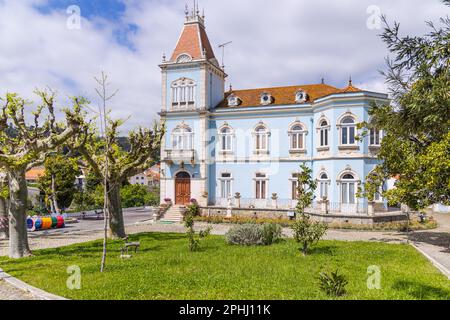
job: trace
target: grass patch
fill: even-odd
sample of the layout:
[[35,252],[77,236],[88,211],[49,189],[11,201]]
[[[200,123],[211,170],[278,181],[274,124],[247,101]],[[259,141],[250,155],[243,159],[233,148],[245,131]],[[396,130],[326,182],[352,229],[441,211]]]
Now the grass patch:
[[[294,241],[288,240],[271,246],[253,247],[229,246],[221,236],[212,236],[204,240],[199,252],[189,252],[187,239],[184,234],[149,233],[132,236],[131,240],[140,240],[142,250],[130,260],[119,259],[121,242],[110,242],[106,273],[100,274],[101,241],[79,244],[61,248],[36,251],[35,256],[16,260],[0,258],[0,265],[7,272],[30,284],[52,293],[74,299],[191,299],[195,300],[212,299],[330,299],[319,289],[318,276],[321,271],[338,270],[348,278],[347,295],[338,299],[450,299],[450,282],[411,246],[398,244],[355,242],[321,241],[307,257],[302,257]],[[70,290],[66,288],[67,266],[78,265],[82,273],[82,290]],[[367,268],[372,265],[380,266],[382,274],[382,290],[368,290],[367,285]]]

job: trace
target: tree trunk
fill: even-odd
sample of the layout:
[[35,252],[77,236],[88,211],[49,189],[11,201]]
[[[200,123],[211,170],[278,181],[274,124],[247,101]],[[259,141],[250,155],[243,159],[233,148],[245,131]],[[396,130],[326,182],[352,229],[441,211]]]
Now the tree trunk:
[[308,249],[308,244],[305,240],[305,242],[303,242],[302,254],[305,256],[307,255]]
[[26,220],[27,216],[27,208],[28,192],[25,177],[25,169],[21,169],[8,172],[10,187],[9,221],[10,243],[9,254],[10,258],[19,258],[32,255],[29,247],[28,240]]
[[113,182],[108,188],[108,207],[110,215],[110,236],[113,238],[125,238],[126,236],[124,224],[123,214],[120,195],[120,183]]
[[57,201],[56,184],[56,182],[55,175],[52,175],[51,180],[52,200],[51,198],[53,209],[53,213],[60,214],[60,210]]
[[9,238],[9,231],[8,212],[7,199],[0,197],[0,240]]

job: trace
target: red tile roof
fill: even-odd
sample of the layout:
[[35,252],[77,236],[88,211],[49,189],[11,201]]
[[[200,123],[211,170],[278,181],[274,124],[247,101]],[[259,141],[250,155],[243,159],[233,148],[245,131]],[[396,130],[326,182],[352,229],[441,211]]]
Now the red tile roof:
[[45,175],[45,168],[43,167],[35,167],[26,172],[26,180],[38,180],[38,178],[44,175]]
[[203,25],[198,22],[191,23],[185,24],[182,32],[178,42],[174,51],[171,57],[170,62],[176,62],[177,57],[182,54],[189,54],[193,60],[197,59],[201,59],[203,56],[203,51],[205,50],[207,60],[215,58],[213,50]]
[[303,85],[255,89],[243,90],[234,90],[228,91],[225,95],[225,99],[220,103],[218,107],[228,107],[227,97],[232,94],[236,95],[241,100],[241,104],[237,107],[242,107],[261,106],[260,100],[261,94],[266,93],[270,94],[274,102],[269,105],[287,105],[298,104],[296,101],[296,93],[301,90],[305,91],[308,96],[308,100],[304,103],[308,103],[331,94],[335,94],[347,92],[356,92],[363,91],[350,85],[342,90],[326,84],[312,84],[310,85]]

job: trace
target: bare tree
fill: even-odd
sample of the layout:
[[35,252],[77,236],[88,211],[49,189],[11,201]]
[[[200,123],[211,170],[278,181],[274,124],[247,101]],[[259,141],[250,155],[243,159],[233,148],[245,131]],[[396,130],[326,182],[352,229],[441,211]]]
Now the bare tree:
[[[164,124],[160,125],[155,124],[153,130],[145,128],[139,128],[129,133],[129,142],[131,147],[129,151],[125,151],[119,146],[118,137],[118,128],[123,124],[123,120],[111,120],[108,116],[108,112],[105,106],[102,114],[106,117],[103,122],[104,138],[99,140],[95,131],[89,132],[77,145],[79,150],[86,162],[86,166],[90,168],[96,176],[101,177],[102,183],[105,190],[105,205],[106,211],[109,215],[109,229],[111,237],[116,238],[123,238],[126,236],[123,218],[123,214],[120,196],[120,188],[123,182],[128,178],[147,169],[159,160],[159,152],[161,141],[165,131]],[[100,86],[99,95],[105,103],[114,95],[107,94],[107,78],[103,73],[101,78],[97,81]]]
[[33,114],[33,124],[27,124],[25,117],[25,108],[29,103],[15,94],[7,94],[5,99],[1,99],[0,114],[0,167],[4,167],[9,181],[9,228],[10,240],[9,255],[12,259],[31,255],[28,240],[26,222],[26,215],[28,195],[25,173],[31,168],[42,164],[50,153],[55,151],[69,139],[78,134],[84,125],[84,121],[82,109],[87,103],[86,99],[76,97],[72,98],[72,108],[63,110],[65,117],[65,123],[57,122],[55,112],[55,103],[56,93],[50,90],[44,91],[34,91],[41,98],[41,103]]

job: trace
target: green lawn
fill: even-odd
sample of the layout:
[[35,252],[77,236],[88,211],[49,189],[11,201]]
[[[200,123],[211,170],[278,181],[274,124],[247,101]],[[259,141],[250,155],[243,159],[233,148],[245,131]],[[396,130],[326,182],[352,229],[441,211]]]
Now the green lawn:
[[[193,253],[188,251],[186,237],[181,234],[150,233],[137,235],[132,238],[141,240],[142,251],[127,261],[120,259],[120,242],[111,243],[107,262],[108,270],[103,274],[99,273],[101,250],[101,241],[55,249],[36,251],[34,257],[14,261],[0,258],[0,266],[8,273],[44,290],[73,299],[299,299],[328,299],[318,288],[317,278],[320,271],[338,269],[349,278],[348,295],[343,299],[450,299],[450,282],[413,248],[407,245],[359,242],[322,241],[308,257],[302,257],[296,249],[296,243],[290,240],[268,247],[242,247],[226,245],[223,237],[215,236],[202,241],[202,251]],[[380,266],[382,273],[382,290],[369,290],[366,285],[367,269],[371,264]],[[71,265],[78,265],[82,272],[82,290],[71,290],[66,289],[67,269]]]

